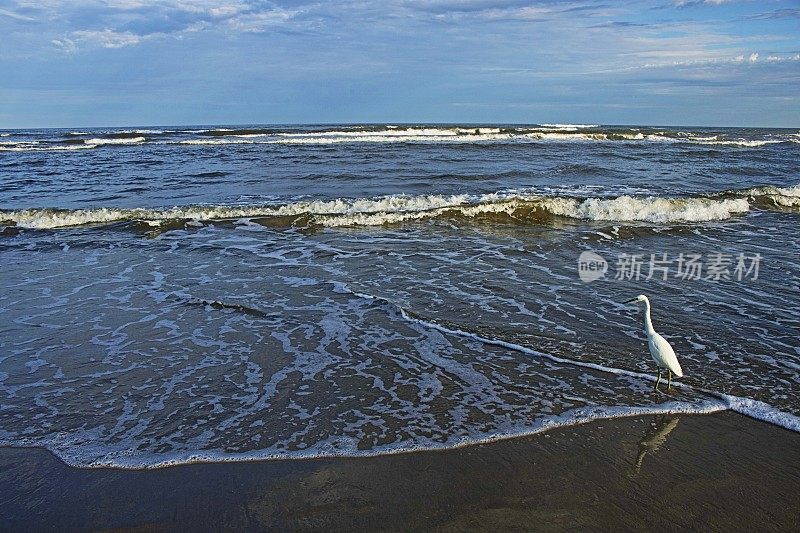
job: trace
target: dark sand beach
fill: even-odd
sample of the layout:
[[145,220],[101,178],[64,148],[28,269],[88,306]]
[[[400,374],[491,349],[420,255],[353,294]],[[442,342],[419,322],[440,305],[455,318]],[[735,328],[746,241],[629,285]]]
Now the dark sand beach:
[[195,464],[150,470],[82,469],[68,467],[44,449],[0,449],[0,512],[3,530],[433,530],[630,530],[797,531],[800,524],[800,435],[726,411],[711,415],[649,416],[603,420],[525,437],[449,450],[362,458]]

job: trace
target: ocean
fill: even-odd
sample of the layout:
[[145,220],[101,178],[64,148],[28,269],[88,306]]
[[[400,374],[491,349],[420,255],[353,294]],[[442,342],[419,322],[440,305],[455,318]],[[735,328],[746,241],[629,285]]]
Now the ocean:
[[[590,420],[647,413],[703,413],[729,409],[800,432],[800,130],[569,125],[397,125],[225,126],[0,130],[0,446],[44,446],[70,465],[144,468],[189,462],[371,455],[451,447],[531,433]],[[642,292],[652,300],[654,327],[673,344],[686,376],[654,392],[655,367],[644,339],[642,309],[622,303]]]

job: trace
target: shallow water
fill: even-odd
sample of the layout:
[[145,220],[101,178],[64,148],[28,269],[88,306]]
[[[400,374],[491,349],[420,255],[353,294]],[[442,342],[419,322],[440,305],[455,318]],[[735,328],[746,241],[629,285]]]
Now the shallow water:
[[[8,131],[0,140],[0,251],[4,264],[0,305],[0,443],[46,446],[72,465],[152,466],[191,460],[377,453],[450,446],[536,431],[550,426],[637,412],[701,412],[731,407],[797,430],[800,353],[800,295],[797,224],[800,193],[800,138],[795,130],[524,127],[404,126],[226,127]],[[640,310],[620,303],[643,291],[652,298],[654,326],[674,345],[686,375],[669,394],[652,393],[654,367],[643,336]],[[606,277],[585,283],[578,274],[578,256],[589,250],[608,260]],[[680,255],[700,254],[701,279],[679,274]],[[641,262],[638,277],[626,262],[633,255]]]

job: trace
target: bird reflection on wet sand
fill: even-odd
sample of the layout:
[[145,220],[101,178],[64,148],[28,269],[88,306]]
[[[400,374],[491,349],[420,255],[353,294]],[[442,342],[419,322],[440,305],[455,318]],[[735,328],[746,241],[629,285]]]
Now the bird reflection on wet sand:
[[639,450],[634,469],[634,475],[638,475],[641,469],[645,456],[649,453],[654,454],[658,452],[667,439],[669,435],[679,423],[680,418],[669,415],[665,415],[658,418],[652,423],[650,428],[639,443]]

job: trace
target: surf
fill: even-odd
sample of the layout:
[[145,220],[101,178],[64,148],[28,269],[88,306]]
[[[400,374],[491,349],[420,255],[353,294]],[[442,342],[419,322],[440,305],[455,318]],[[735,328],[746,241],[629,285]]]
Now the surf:
[[86,225],[100,225],[126,221],[140,221],[154,226],[171,221],[205,222],[244,219],[283,220],[292,225],[300,224],[324,227],[338,227],[379,226],[442,219],[454,219],[477,223],[488,222],[527,224],[541,224],[554,217],[591,222],[645,223],[654,225],[699,223],[728,220],[748,213],[752,207],[769,210],[796,210],[800,205],[800,186],[784,188],[768,187],[681,197],[641,196],[624,195],[613,197],[579,197],[513,190],[485,194],[425,195],[392,195],[364,198],[341,198],[297,201],[284,203],[231,205],[190,205],[165,208],[130,208],[102,207],[74,209],[34,208],[0,211],[0,224],[32,229],[55,229]]

